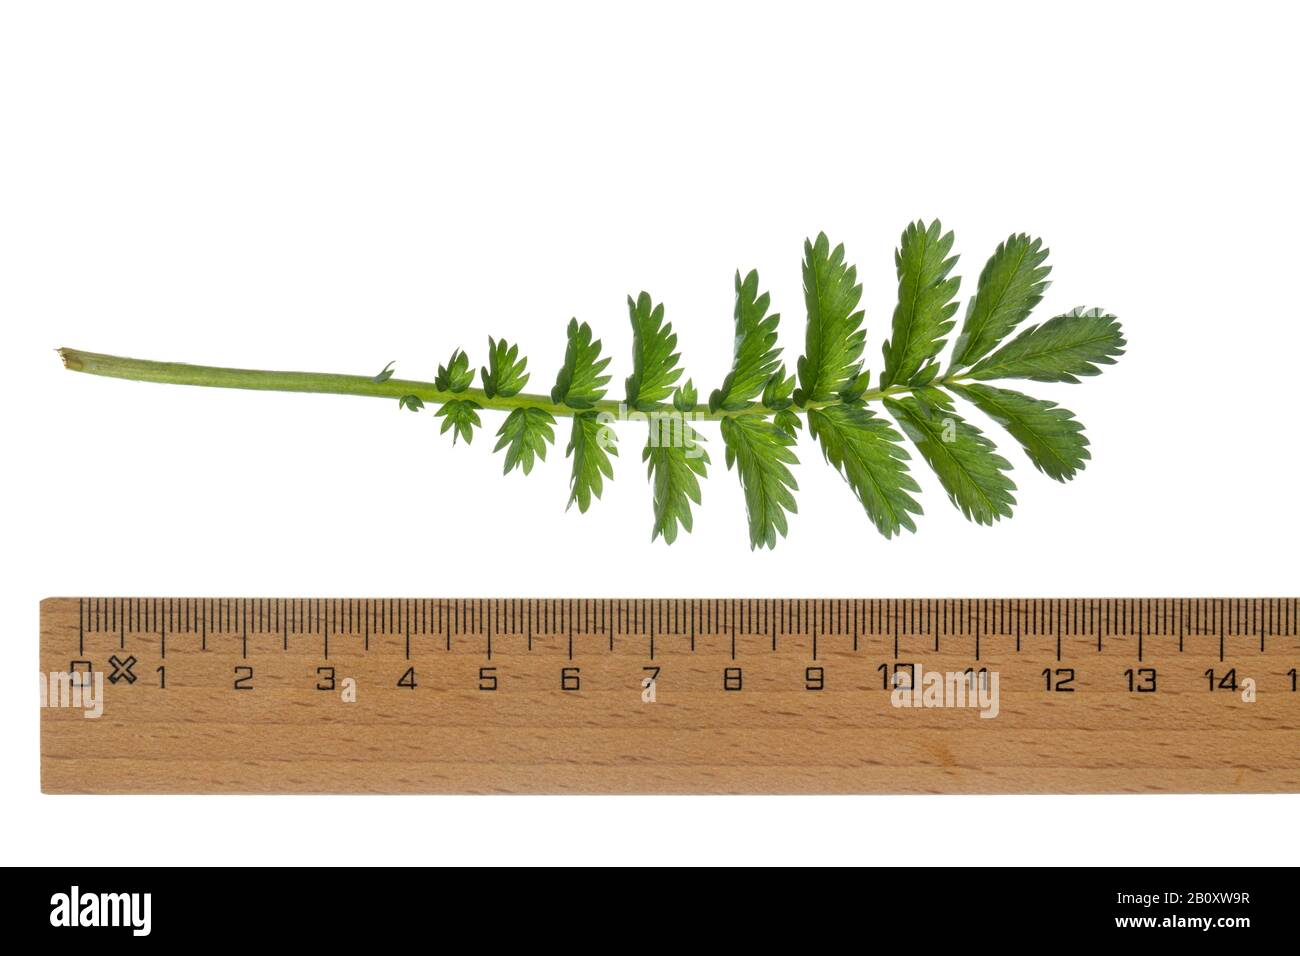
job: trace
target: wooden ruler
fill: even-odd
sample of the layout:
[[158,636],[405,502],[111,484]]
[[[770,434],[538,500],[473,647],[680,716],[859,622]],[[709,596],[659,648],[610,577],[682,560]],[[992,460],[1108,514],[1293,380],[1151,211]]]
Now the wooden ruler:
[[734,599],[730,600],[49,598],[41,606],[41,786],[48,793],[308,793],[415,792],[556,793],[1278,792],[1300,790],[1300,626],[1296,599]]

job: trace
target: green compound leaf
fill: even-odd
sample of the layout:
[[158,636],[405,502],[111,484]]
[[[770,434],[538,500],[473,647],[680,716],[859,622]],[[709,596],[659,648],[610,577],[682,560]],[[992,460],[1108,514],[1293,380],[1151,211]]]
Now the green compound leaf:
[[742,409],[749,406],[778,368],[781,349],[776,347],[779,313],[768,314],[771,299],[768,293],[759,294],[759,275],[755,269],[742,280],[738,270],[735,276],[736,303],[734,313],[735,334],[732,366],[721,387],[711,394],[709,402],[710,411]]
[[1027,328],[996,352],[976,364],[968,374],[975,379],[1021,378],[1044,382],[1078,382],[1077,376],[1092,376],[1100,373],[1099,365],[1114,365],[1115,358],[1123,354],[1126,343],[1117,318],[1099,309],[1080,309],[1055,317],[1040,325]]
[[458,349],[453,352],[446,366],[439,366],[434,384],[437,389],[441,391],[456,393],[462,392],[467,389],[472,382],[475,372],[470,368],[468,357],[462,350]]
[[806,241],[803,268],[803,281],[808,318],[806,332],[805,352],[798,362],[799,389],[795,393],[795,402],[800,405],[831,400],[859,374],[866,333],[861,327],[865,313],[856,310],[863,288],[856,281],[856,267],[844,263],[844,246],[838,244],[832,251],[825,233],[820,233],[815,242]]
[[[394,379],[394,362],[372,376],[182,365],[59,349],[65,368],[94,375],[182,384],[378,397],[414,412],[435,405],[441,433],[471,444],[485,411],[502,414],[495,450],[504,452],[504,472],[529,472],[555,441],[555,417],[573,417],[565,453],[571,464],[568,504],[584,512],[603,494],[617,451],[615,425],[625,420],[646,420],[652,429],[643,454],[653,491],[655,537],[672,543],[682,528],[690,530],[709,462],[693,423],[719,423],[728,469],[736,471],[745,495],[751,549],[769,548],[786,535],[796,496],[796,442],[805,416],[824,457],[845,479],[875,526],[886,538],[913,530],[921,509],[904,436],[911,438],[955,505],[972,521],[987,525],[1011,514],[1015,503],[1008,465],[985,434],[957,414],[957,399],[968,402],[1006,428],[1038,470],[1059,481],[1071,480],[1090,461],[1090,442],[1071,410],[987,382],[1006,379],[1076,383],[1114,363],[1127,347],[1118,320],[1104,311],[1078,309],[1032,326],[1027,319],[1049,285],[1048,249],[1026,234],[1011,235],[986,262],[954,340],[960,281],[953,233],[936,221],[916,220],[903,229],[894,257],[898,296],[877,377],[864,364],[863,290],[841,244],[833,246],[823,232],[803,244],[802,274],[807,320],[803,353],[789,374],[778,344],[779,319],[756,271],[734,273],[733,341],[730,367],[703,407],[695,384],[680,366],[677,335],[647,292],[627,300],[634,344],[625,402],[609,396],[610,362],[588,324],[569,319],[564,362],[547,397],[525,391],[531,375],[519,345],[489,337],[480,390],[466,352],[456,349],[431,384]],[[940,366],[946,343],[951,343],[951,363]],[[870,411],[883,401],[888,414]]]
[[1006,473],[1012,466],[996,452],[995,445],[978,429],[952,411],[950,398],[932,389],[926,395],[885,400],[885,405],[937,476],[953,502],[968,519],[980,524],[991,524],[1002,517],[1010,517],[1015,500],[1011,493],[1016,487]]
[[468,444],[472,442],[474,428],[481,427],[481,420],[478,413],[482,406],[469,399],[458,399],[445,402],[434,415],[444,418],[440,431],[444,435],[450,430],[452,434],[453,446],[459,436]]
[[671,394],[673,385],[683,373],[678,366],[680,355],[673,351],[678,341],[670,323],[664,323],[664,308],[662,304],[654,305],[648,293],[642,292],[635,301],[628,297],[629,312],[633,330],[633,374],[626,379],[627,403],[630,408],[647,411],[663,401]]
[[520,407],[512,410],[498,432],[498,441],[493,451],[506,450],[503,472],[507,474],[517,467],[521,467],[525,476],[531,472],[536,457],[545,460],[547,443],[554,444],[553,426],[556,422],[550,412],[534,407]]
[[603,488],[603,479],[613,479],[613,470],[610,456],[617,456],[617,436],[613,427],[601,421],[597,412],[584,412],[573,416],[571,436],[565,453],[572,459],[569,508],[576,502],[581,513],[586,513],[591,503],[591,498],[600,498]]
[[693,528],[691,505],[701,502],[699,479],[706,475],[709,458],[701,444],[703,440],[681,416],[666,414],[652,416],[649,437],[642,456],[648,464],[648,472],[653,494],[654,523],[651,541],[662,535],[666,543],[671,544],[676,540],[679,525],[688,532]]
[[1073,478],[1091,456],[1082,424],[1075,419],[1074,413],[1050,401],[1036,399],[1018,392],[982,384],[952,385],[955,392],[968,400],[1009,432],[1020,444],[1032,463],[1051,478],[1063,482]]
[[481,369],[481,379],[485,395],[489,398],[514,396],[520,392],[530,377],[526,371],[527,359],[519,357],[518,345],[511,345],[504,340],[497,341],[489,337],[489,365]]
[[1044,265],[1049,250],[1042,248],[1042,241],[1019,233],[1010,237],[1001,244],[986,264],[980,276],[976,294],[969,303],[961,332],[954,346],[950,371],[955,371],[975,363],[995,348],[1037,305],[1047,287],[1051,266]]
[[586,322],[579,324],[575,318],[570,320],[567,330],[568,340],[564,362],[551,393],[552,402],[577,409],[588,409],[605,396],[605,386],[610,380],[610,376],[602,374],[610,362],[610,357],[600,358],[601,342],[593,339],[592,330]]
[[864,407],[851,405],[834,405],[808,411],[809,433],[819,440],[825,458],[846,480],[879,532],[888,539],[903,530],[916,531],[912,514],[922,514],[921,506],[911,495],[920,488],[908,472],[908,454],[901,444],[902,438],[887,421]]
[[[955,297],[960,286],[960,277],[947,277],[958,261],[958,256],[948,257],[954,242],[954,232],[943,234],[939,219],[927,226],[920,221],[910,224],[902,235],[895,259],[899,283],[897,304],[892,321],[892,336],[883,346],[884,368],[880,381],[882,388],[898,383],[908,383],[918,378],[922,368],[942,350],[958,307]],[[928,368],[928,377],[932,379],[938,368],[937,364]]]
[[798,512],[793,493],[798,487],[788,465],[799,463],[791,448],[796,443],[791,434],[783,428],[756,415],[740,417],[723,419],[721,425],[727,469],[736,468],[745,496],[751,548],[776,547],[777,535],[786,536],[788,528],[786,514]]

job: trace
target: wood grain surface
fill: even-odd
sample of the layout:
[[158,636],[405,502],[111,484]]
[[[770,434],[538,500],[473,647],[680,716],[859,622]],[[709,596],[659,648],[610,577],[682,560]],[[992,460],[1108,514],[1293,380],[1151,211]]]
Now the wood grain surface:
[[[1296,599],[568,600],[49,598],[41,606],[42,680],[74,670],[103,674],[102,716],[91,719],[75,707],[43,706],[41,716],[41,786],[46,793],[964,793],[1289,792],[1300,790],[1300,695],[1294,690],[1300,658]],[[898,706],[890,674],[914,674],[957,674],[948,687],[984,680],[986,705],[997,677],[997,717],[980,717],[980,706]]]

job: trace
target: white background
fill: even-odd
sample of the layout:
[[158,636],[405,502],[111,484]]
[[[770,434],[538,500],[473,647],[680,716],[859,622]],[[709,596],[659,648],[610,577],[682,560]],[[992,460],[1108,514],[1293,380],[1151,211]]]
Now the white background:
[[[25,676],[36,669],[37,600],[49,594],[719,595],[1243,595],[1296,593],[1296,227],[1296,15],[1284,5],[1114,4],[478,4],[457,12],[430,4],[5,3],[0,19],[0,322],[3,400],[3,710],[2,855],[9,862],[67,861],[69,819],[135,838],[77,844],[89,862],[729,861],[1168,863],[1295,861],[1297,797],[708,799],[54,798],[38,794],[37,707]],[[775,553],[750,553],[736,477],[714,466],[694,535],[651,545],[649,490],[631,438],[605,497],[586,516],[565,512],[568,469],[558,449],[534,475],[502,477],[487,434],[454,449],[432,419],[372,400],[184,389],[96,379],[62,371],[55,346],[205,363],[372,373],[396,358],[399,376],[428,379],[456,345],[481,363],[488,333],[522,341],[539,390],[550,390],[570,315],[590,321],[614,357],[615,388],[629,371],[625,294],[645,288],[667,303],[688,370],[706,396],[730,360],[733,269],[758,267],[786,321],[782,339],[792,360],[802,343],[801,241],[825,229],[860,266],[874,367],[893,306],[892,247],[909,218],[938,216],[956,232],[966,293],[993,246],[1013,230],[1044,236],[1056,267],[1043,314],[1099,304],[1121,316],[1131,347],[1118,366],[1084,385],[1033,388],[1072,407],[1088,426],[1096,459],[1067,487],[1038,475],[1008,441],[1020,489],[1017,517],[989,530],[966,523],[926,472],[919,533],[887,543],[872,530],[844,484],[804,441],[799,515]],[[880,820],[917,855],[899,857]]]

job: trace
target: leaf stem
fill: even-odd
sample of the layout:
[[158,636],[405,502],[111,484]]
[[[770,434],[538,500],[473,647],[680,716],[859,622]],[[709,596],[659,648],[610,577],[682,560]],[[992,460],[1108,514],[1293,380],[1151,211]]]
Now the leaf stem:
[[[481,388],[470,388],[457,393],[438,389],[432,382],[331,373],[242,369],[136,359],[63,348],[58,351],[66,368],[83,373],[135,381],[210,387],[343,395],[395,399],[412,394],[427,402],[444,402],[456,399],[471,399],[485,409],[508,411],[523,407],[541,408],[556,417],[571,416],[583,411],[605,412],[617,416],[628,411],[619,400],[601,400],[589,409],[578,409],[552,402],[548,395],[522,393],[507,397],[498,394],[489,398]],[[741,410],[711,412],[706,404],[697,404],[686,412],[699,420],[715,421],[730,417],[773,414],[774,410],[757,403]],[[907,385],[894,385],[887,388],[868,389],[860,399],[869,402],[912,391]],[[818,402],[791,409],[797,413],[835,403]],[[672,414],[678,410],[666,403],[654,406],[651,410]],[[946,385],[950,380],[946,378],[931,385]]]

